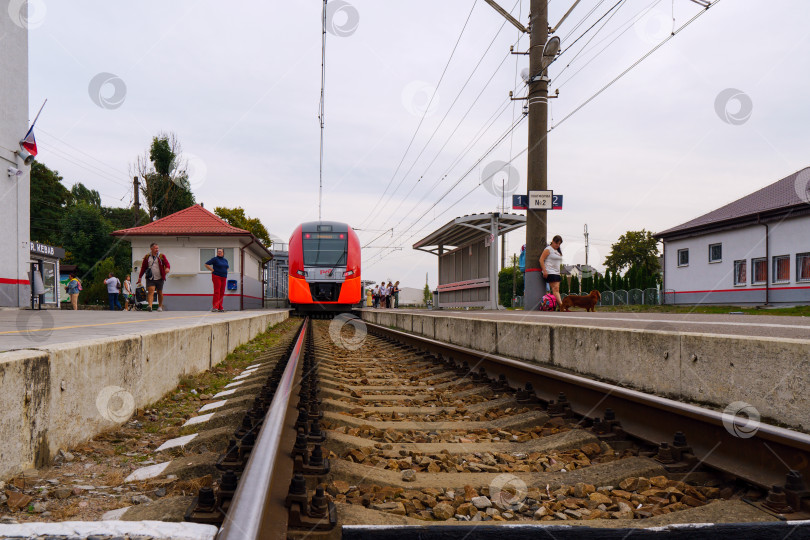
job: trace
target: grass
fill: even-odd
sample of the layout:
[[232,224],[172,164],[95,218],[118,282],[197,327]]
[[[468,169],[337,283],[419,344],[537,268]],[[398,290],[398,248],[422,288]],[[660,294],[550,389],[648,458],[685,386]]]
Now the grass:
[[797,316],[806,317],[810,316],[810,306],[799,306],[780,308],[745,307],[733,306],[709,305],[661,305],[657,306],[641,305],[628,305],[624,306],[598,306],[596,310],[604,312],[633,313],[669,313],[726,314],[733,312],[749,315],[764,315]]

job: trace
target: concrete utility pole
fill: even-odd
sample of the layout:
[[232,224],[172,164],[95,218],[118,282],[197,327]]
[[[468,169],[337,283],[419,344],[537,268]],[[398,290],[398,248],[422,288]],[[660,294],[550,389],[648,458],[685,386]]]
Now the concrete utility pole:
[[[531,82],[529,84],[528,103],[529,107],[528,140],[528,191],[547,190],[547,168],[548,162],[547,143],[548,109],[548,78],[543,71],[543,52],[548,36],[548,0],[531,0],[530,9],[530,48],[529,53]],[[526,261],[524,299],[524,310],[537,310],[545,290],[545,282],[540,269],[539,258],[547,243],[547,210],[528,210],[527,211],[526,236]]]
[[139,194],[139,179],[136,175],[133,179],[133,190],[134,188],[133,197],[133,208],[137,214],[140,209]]
[[585,252],[585,265],[588,266],[589,244],[589,238],[588,227],[586,223],[584,226]]

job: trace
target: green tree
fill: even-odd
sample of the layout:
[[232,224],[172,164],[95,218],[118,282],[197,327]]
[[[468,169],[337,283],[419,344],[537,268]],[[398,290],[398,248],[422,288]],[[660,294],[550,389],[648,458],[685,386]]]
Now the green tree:
[[580,281],[578,277],[577,276],[573,276],[571,280],[570,289],[570,293],[573,294],[580,294]]
[[268,247],[272,244],[268,231],[258,218],[250,218],[246,216],[243,208],[239,207],[234,208],[220,207],[216,207],[213,212],[219,217],[231,225],[237,227],[244,229],[250,232],[260,240]]
[[187,164],[183,159],[181,146],[175,134],[171,133],[160,133],[153,138],[149,151],[138,157],[133,168],[135,173],[144,180],[141,190],[146,200],[146,208],[151,219],[164,217],[191,206],[196,203],[188,181]]
[[62,183],[63,179],[56,170],[52,170],[42,163],[34,161],[32,165],[30,176],[31,183],[30,190],[30,230],[31,240],[51,245],[60,243],[61,237],[58,224],[71,198],[71,193]]
[[512,307],[512,300],[513,280],[515,283],[515,294],[519,296],[523,295],[524,283],[523,273],[517,268],[510,266],[503,268],[499,273],[498,280],[499,304],[508,307]]
[[432,293],[430,289],[428,284],[426,282],[426,284],[423,291],[423,303],[427,306],[428,302],[433,299],[432,298]]
[[611,247],[611,252],[605,260],[605,265],[610,271],[619,272],[637,265],[642,268],[646,274],[659,271],[658,250],[658,242],[649,231],[642,230],[640,231],[629,231],[620,237]]
[[84,203],[99,208],[101,207],[101,199],[98,191],[90,189],[85,186],[80,182],[76,182],[71,188],[70,193],[70,203],[73,204]]
[[114,231],[142,225],[149,223],[149,216],[144,210],[139,209],[137,214],[133,208],[101,207],[102,215],[111,225]]

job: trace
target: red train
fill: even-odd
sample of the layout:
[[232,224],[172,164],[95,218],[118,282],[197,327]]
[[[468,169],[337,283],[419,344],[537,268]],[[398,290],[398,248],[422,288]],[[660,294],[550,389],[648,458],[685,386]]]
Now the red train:
[[289,246],[289,283],[288,292],[290,305],[298,311],[347,311],[361,301],[361,250],[358,237],[351,227],[344,223],[325,221],[319,221],[300,224],[291,235]]

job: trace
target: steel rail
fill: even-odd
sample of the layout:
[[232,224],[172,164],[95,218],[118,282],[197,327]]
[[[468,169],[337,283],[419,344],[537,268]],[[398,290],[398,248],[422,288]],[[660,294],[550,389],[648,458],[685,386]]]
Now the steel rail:
[[300,378],[302,351],[309,325],[308,317],[303,323],[288,361],[265,417],[254,447],[243,472],[227,515],[217,536],[217,540],[239,540],[265,538],[287,538],[287,514],[285,506],[285,497],[292,477],[293,463],[291,453],[294,436],[295,408],[290,406],[290,398]]
[[810,435],[767,424],[755,422],[713,410],[634,390],[534,364],[451,344],[366,322],[370,331],[390,337],[419,349],[437,353],[458,363],[468,362],[471,375],[483,367],[490,377],[504,375],[512,388],[521,388],[527,382],[531,382],[538,397],[546,401],[557,400],[559,392],[564,392],[574,412],[583,417],[603,417],[605,408],[612,408],[626,433],[634,437],[656,445],[665,442],[671,443],[675,431],[683,431],[699,463],[725,472],[764,488],[784,485],[787,473],[791,470],[799,471],[805,479],[810,479]]

